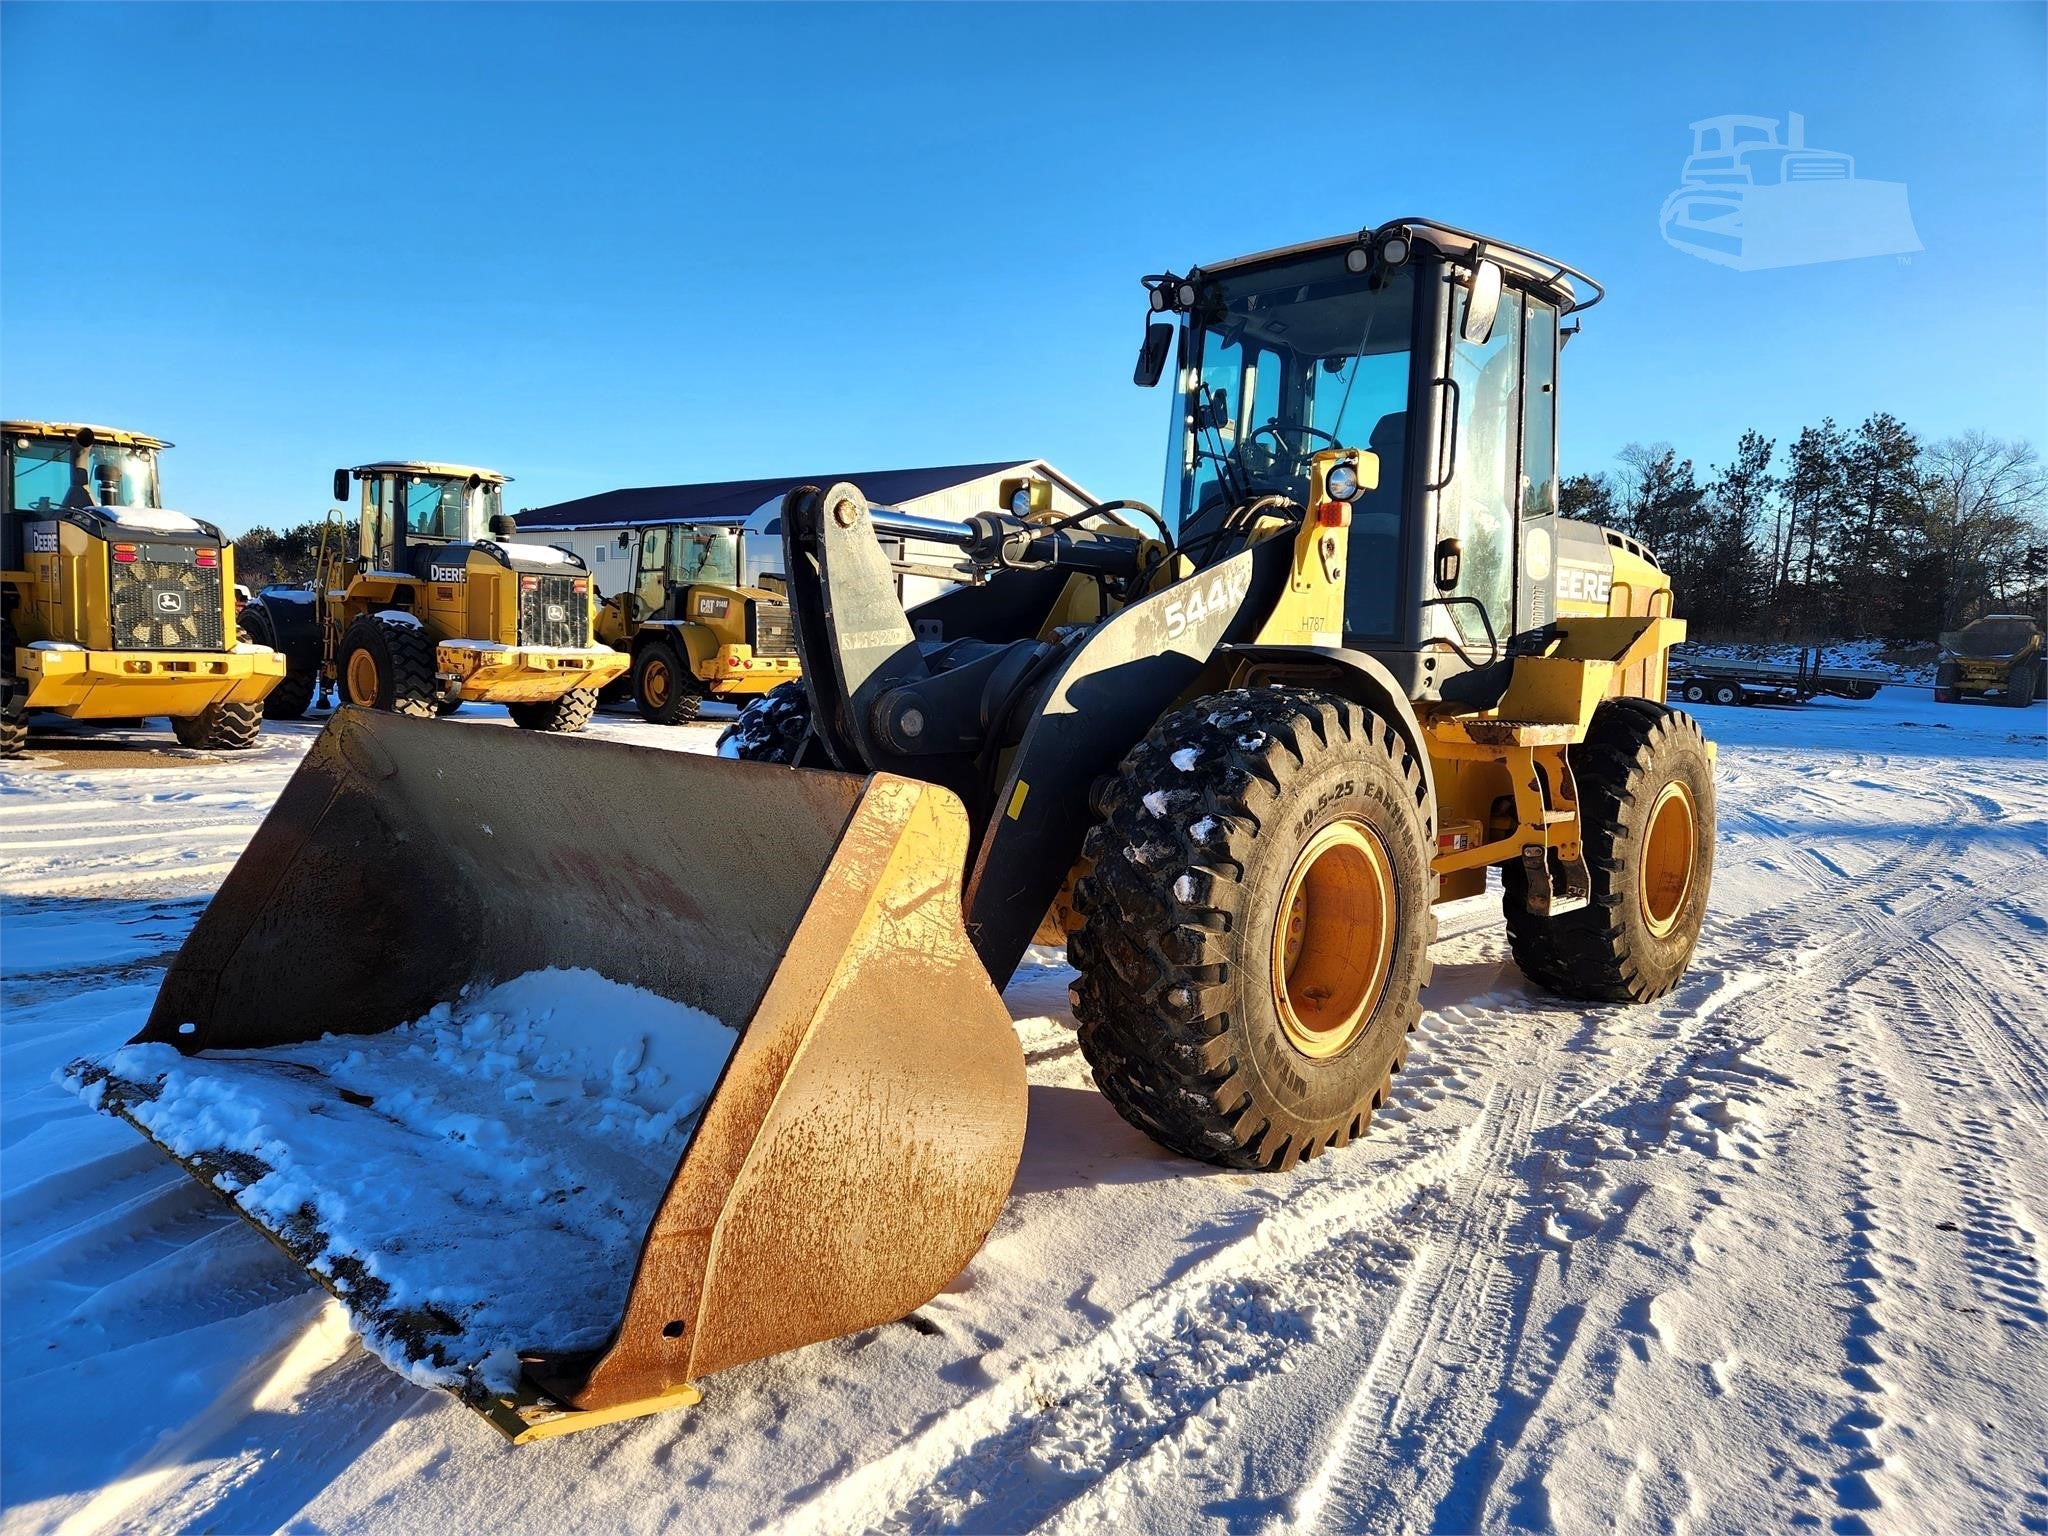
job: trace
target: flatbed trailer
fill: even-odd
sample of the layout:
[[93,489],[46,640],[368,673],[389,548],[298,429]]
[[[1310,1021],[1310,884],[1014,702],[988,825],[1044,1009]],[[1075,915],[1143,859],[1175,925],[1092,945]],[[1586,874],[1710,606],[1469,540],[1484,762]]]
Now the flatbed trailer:
[[1867,700],[1893,679],[1883,672],[1824,664],[1820,650],[1802,649],[1797,660],[1781,662],[1691,658],[1675,653],[1670,664],[1671,692],[1688,702],[1730,705],[1759,702],[1801,703],[1820,695]]

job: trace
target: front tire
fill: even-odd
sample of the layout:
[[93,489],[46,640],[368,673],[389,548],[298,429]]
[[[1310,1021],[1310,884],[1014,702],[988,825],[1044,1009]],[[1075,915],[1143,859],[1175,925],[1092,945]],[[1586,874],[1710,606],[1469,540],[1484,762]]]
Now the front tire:
[[554,733],[578,733],[587,726],[595,712],[598,695],[597,688],[579,688],[570,690],[554,699],[536,703],[516,703],[508,705],[509,714],[519,728]]
[[437,715],[434,645],[421,624],[409,614],[387,611],[359,616],[346,628],[337,657],[338,702],[425,719]]
[[782,683],[745,704],[736,720],[721,733],[716,744],[719,755],[750,761],[793,764],[810,727],[810,707],[805,685],[800,679]]
[[2025,663],[2016,667],[2009,675],[2003,697],[2004,702],[2008,707],[2026,708],[2034,702],[2037,685],[2037,663]]
[[703,694],[679,649],[666,639],[648,641],[635,656],[632,671],[632,686],[638,711],[643,719],[653,724],[668,725],[687,723],[696,719]]
[[0,758],[14,758],[26,751],[27,739],[26,710],[26,685],[17,677],[16,666],[17,637],[10,621],[0,620],[0,678]]
[[1171,1150],[1225,1167],[1283,1169],[1361,1134],[1386,1095],[1418,1016],[1434,924],[1433,823],[1420,766],[1388,723],[1344,698],[1312,690],[1258,689],[1221,693],[1166,715],[1128,756],[1101,795],[1102,818],[1085,843],[1091,870],[1075,888],[1079,927],[1069,938],[1080,1046],[1104,1095],[1126,1120]]
[[1528,912],[1526,875],[1518,860],[1503,867],[1503,904],[1511,953],[1525,976],[1546,990],[1574,1000],[1645,1003],[1668,993],[1687,970],[1704,920],[1712,873],[1716,816],[1711,761],[1697,723],[1689,716],[1647,699],[1621,698],[1600,705],[1585,741],[1569,750],[1579,796],[1582,848],[1591,880],[1591,901],[1583,908],[1544,919]]
[[264,713],[260,702],[230,702],[210,706],[198,716],[171,718],[175,738],[186,748],[226,751],[246,750],[257,745]]

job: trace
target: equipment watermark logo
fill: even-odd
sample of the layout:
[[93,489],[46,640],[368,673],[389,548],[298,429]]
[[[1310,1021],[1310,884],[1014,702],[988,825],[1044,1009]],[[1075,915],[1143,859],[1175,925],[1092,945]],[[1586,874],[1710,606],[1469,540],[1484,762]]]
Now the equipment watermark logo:
[[1923,249],[1913,224],[1904,183],[1858,179],[1850,154],[1806,146],[1803,115],[1790,112],[1782,125],[1777,119],[1729,114],[1692,123],[1693,150],[1684,163],[1680,187],[1665,200],[1658,223],[1666,243],[1695,256],[1740,270],[1755,270],[1917,252]]

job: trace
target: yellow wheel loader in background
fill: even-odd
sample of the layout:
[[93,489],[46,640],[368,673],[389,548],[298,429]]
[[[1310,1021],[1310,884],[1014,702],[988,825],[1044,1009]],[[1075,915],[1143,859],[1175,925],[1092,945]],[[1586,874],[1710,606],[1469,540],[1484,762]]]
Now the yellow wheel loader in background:
[[521,728],[553,732],[579,732],[592,717],[600,688],[625,669],[626,659],[593,639],[593,596],[588,572],[575,555],[519,539],[500,502],[506,475],[466,466],[412,461],[383,461],[334,471],[334,499],[347,503],[351,476],[360,486],[356,547],[344,549],[338,512],[321,547],[312,587],[266,587],[243,612],[250,634],[286,653],[290,673],[267,707],[274,717],[299,718],[320,692],[332,689],[340,702],[422,718],[451,713],[464,702],[503,703]]
[[2038,621],[2026,615],[1996,614],[1980,618],[1958,631],[1941,634],[1933,698],[1939,704],[1996,693],[2006,706],[2024,708],[2033,703],[2041,690],[2044,661],[2042,631]]
[[[1558,321],[1600,297],[1582,273],[1507,243],[1417,219],[1146,281],[1153,311],[1137,381],[1154,384],[1178,350],[1168,508],[1113,502],[1063,517],[995,511],[955,526],[869,506],[853,485],[793,489],[781,513],[802,683],[752,705],[716,759],[616,744],[502,740],[351,710],[331,723],[178,955],[132,1055],[74,1069],[96,1101],[153,1134],[324,1278],[379,1349],[459,1375],[458,1391],[518,1439],[694,1401],[699,1378],[734,1364],[902,1317],[952,1282],[1001,1212],[1024,1138],[1025,1064],[1000,993],[1033,940],[1067,943],[1081,1047],[1117,1112],[1169,1149],[1230,1168],[1282,1170],[1364,1133],[1402,1064],[1429,973],[1436,903],[1479,894],[1498,868],[1511,953],[1535,985],[1579,1001],[1644,1002],[1668,993],[1688,967],[1709,897],[1714,835],[1712,752],[1691,718],[1663,704],[1669,648],[1683,636],[1668,582],[1646,550],[1555,511]],[[476,1361],[461,1309],[420,1312],[395,1284],[407,1256],[338,1248],[316,1202],[279,1214],[266,1159],[292,1143],[289,1116],[264,1115],[266,1143],[174,1133],[180,1099],[220,1074],[319,1097],[323,1045],[405,1058],[408,1023],[472,989],[546,967],[584,967],[710,1013],[737,1033],[710,1097],[629,1225],[642,1238],[591,1333],[523,1332],[514,1373]],[[987,579],[903,611],[877,533],[951,542]],[[334,1079],[317,1118],[382,1134],[364,1093]],[[548,1235],[538,1214],[529,1287],[542,1298],[578,1240]],[[556,1020],[565,1044],[603,1020]]]
[[694,719],[704,698],[748,700],[800,675],[787,603],[782,593],[763,584],[748,546],[771,541],[779,562],[780,539],[750,532],[745,521],[704,518],[639,529],[634,586],[608,598],[597,613],[596,638],[631,657],[630,688],[642,717],[654,724],[678,724]]
[[261,701],[284,674],[283,658],[238,636],[232,546],[216,527],[161,506],[157,455],[171,444],[143,434],[72,423],[0,422],[0,629],[0,756],[15,756],[26,748],[28,712],[44,710],[82,721],[168,716],[178,741],[188,747],[238,751],[255,745],[261,725]]

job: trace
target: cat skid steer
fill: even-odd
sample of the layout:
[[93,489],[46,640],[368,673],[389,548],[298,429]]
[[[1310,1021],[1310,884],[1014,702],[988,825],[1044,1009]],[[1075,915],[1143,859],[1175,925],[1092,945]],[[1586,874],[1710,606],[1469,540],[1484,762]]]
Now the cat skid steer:
[[[78,1072],[99,1101],[153,1134],[333,1286],[380,1348],[467,1374],[457,1390],[518,1438],[677,1405],[720,1368],[903,1316],[951,1282],[1003,1207],[1024,1136],[1025,1067],[1000,994],[1032,940],[1067,943],[1081,1047],[1114,1108],[1166,1148],[1234,1169],[1281,1170],[1359,1137],[1390,1091],[1420,1009],[1437,902],[1479,894],[1500,869],[1510,952],[1536,986],[1579,1000],[1650,1001],[1687,969],[1708,900],[1715,820],[1710,751],[1692,720],[1662,703],[1669,647],[1683,636],[1667,580],[1641,548],[1556,515],[1555,418],[1560,319],[1599,297],[1581,273],[1512,245],[1413,218],[1278,252],[1146,279],[1152,312],[1137,378],[1153,384],[1177,351],[1169,507],[1109,502],[1076,514],[993,512],[953,526],[869,505],[854,485],[795,488],[782,503],[787,581],[803,678],[750,707],[716,757],[532,736],[506,740],[355,710],[330,725],[173,965],[138,1046]],[[462,1355],[463,1314],[406,1305],[388,1279],[406,1256],[356,1250],[318,1192],[279,1216],[280,1114],[255,1146],[176,1113],[208,1081],[274,1066],[299,1095],[322,1093],[310,1043],[333,1031],[371,1050],[441,1003],[544,966],[582,967],[715,1015],[738,1037],[702,1112],[659,1146],[675,1167],[630,1225],[642,1235],[595,1343],[524,1337],[513,1374]],[[904,612],[876,533],[947,541],[986,578]],[[529,1285],[546,1293],[576,1197],[535,1208]],[[320,1101],[321,1134],[386,1113],[340,1083]],[[556,1017],[564,1048],[603,1019]],[[364,936],[339,955],[325,942],[340,920]]]

